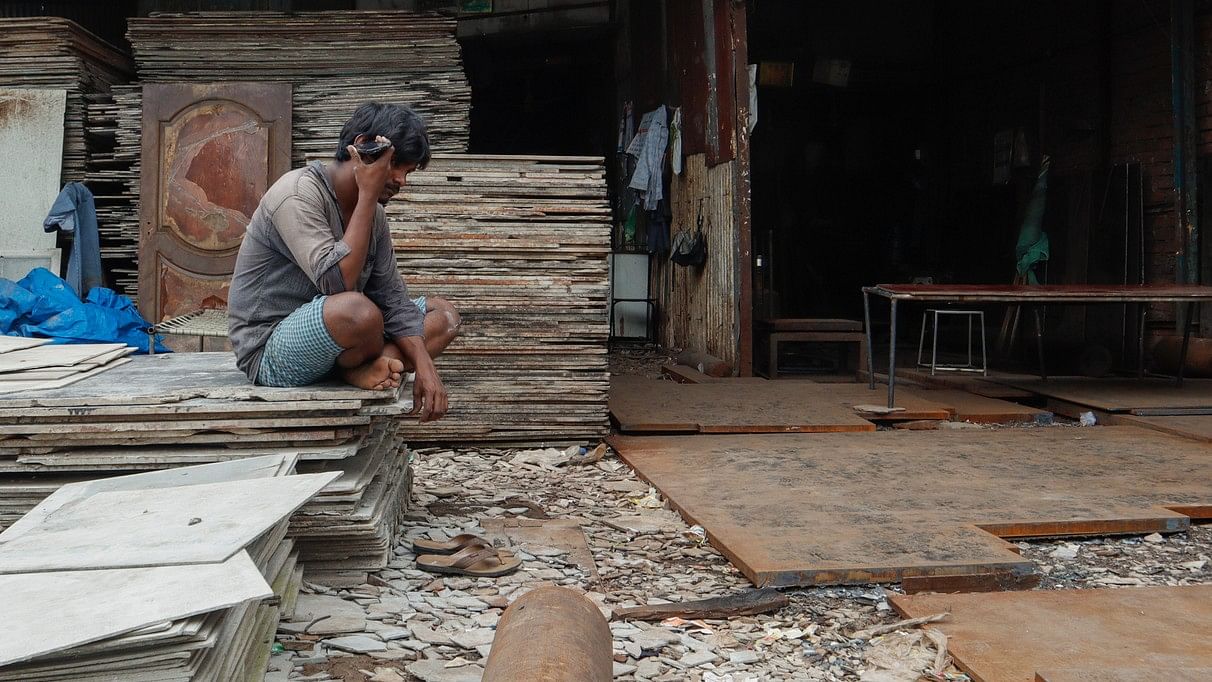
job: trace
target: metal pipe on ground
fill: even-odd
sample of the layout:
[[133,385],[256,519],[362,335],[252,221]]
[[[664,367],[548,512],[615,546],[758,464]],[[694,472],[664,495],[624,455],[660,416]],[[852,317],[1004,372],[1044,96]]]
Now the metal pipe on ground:
[[[1187,353],[1185,375],[1191,377],[1212,377],[1212,338],[1201,338],[1191,337]],[[1159,339],[1152,347],[1152,366],[1155,371],[1170,374],[1177,374],[1181,352],[1182,336],[1167,336]]]
[[612,640],[608,624],[596,606],[585,597],[570,589],[558,587],[543,587],[525,594],[506,609],[498,624],[481,682],[610,682],[613,673]]

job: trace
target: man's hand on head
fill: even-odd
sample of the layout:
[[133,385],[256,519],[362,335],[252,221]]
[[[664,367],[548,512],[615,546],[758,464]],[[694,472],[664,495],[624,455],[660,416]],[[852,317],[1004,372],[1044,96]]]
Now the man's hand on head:
[[420,363],[415,369],[414,389],[413,393],[414,403],[412,414],[419,413],[421,422],[427,422],[439,420],[446,414],[448,406],[448,397],[443,384],[432,361]]
[[[394,153],[394,146],[389,146],[372,162],[368,163],[363,160],[355,145],[350,145],[346,148],[350,155],[353,168],[354,178],[359,191],[359,200],[378,201],[390,177],[391,165]],[[384,136],[377,136],[374,142],[390,142]]]

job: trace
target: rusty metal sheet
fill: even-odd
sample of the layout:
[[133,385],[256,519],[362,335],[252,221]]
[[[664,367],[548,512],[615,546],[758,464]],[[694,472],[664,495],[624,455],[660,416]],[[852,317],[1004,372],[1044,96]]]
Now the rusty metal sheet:
[[1016,553],[1014,546],[999,538],[1177,531],[1189,527],[1191,517],[1212,518],[1212,475],[1206,445],[1129,427],[1045,428],[966,431],[885,431],[870,433],[640,437],[614,436],[610,443],[641,477],[654,484],[689,522],[704,526],[711,542],[757,586],[844,584],[898,581],[908,576],[948,576],[1010,572],[1025,576],[1034,566]]
[[1115,415],[1113,419],[1117,425],[1135,426],[1158,431],[1181,437],[1208,443],[1212,443],[1212,416],[1205,415],[1149,416]]
[[908,618],[950,612],[947,620],[927,626],[948,635],[948,648],[958,666],[979,682],[1133,682],[1147,680],[1208,680],[1212,664],[1212,584],[1175,587],[1137,587],[1118,589],[1056,590],[963,595],[937,594],[889,597],[893,606]]
[[291,87],[289,83],[217,83],[213,84],[146,84],[143,93],[142,184],[140,200],[141,235],[139,253],[141,311],[153,322],[209,306],[226,304],[227,284],[234,267],[236,254],[250,219],[267,187],[290,167]]
[[1108,412],[1122,412],[1152,416],[1187,414],[1212,414],[1212,379],[1187,379],[1182,386],[1176,386],[1172,379],[1164,378],[1128,379],[1104,379],[1080,377],[1059,377],[1042,381],[1038,379],[994,379],[1000,383],[1047,397]]
[[808,382],[773,382],[756,379],[735,379],[697,384],[683,384],[634,376],[616,376],[611,379],[609,404],[612,415],[624,432],[780,433],[785,432],[816,432],[875,431],[875,425],[855,414],[854,409],[832,395],[832,387]]

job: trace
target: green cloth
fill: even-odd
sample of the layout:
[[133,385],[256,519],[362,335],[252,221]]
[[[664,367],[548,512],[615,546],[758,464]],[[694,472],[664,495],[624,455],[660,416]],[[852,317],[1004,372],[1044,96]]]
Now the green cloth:
[[1017,272],[1026,277],[1027,283],[1033,285],[1040,284],[1035,272],[1035,266],[1049,259],[1049,236],[1043,231],[1042,226],[1045,211],[1049,168],[1049,160],[1045,157],[1036,183],[1026,208],[1015,251]]

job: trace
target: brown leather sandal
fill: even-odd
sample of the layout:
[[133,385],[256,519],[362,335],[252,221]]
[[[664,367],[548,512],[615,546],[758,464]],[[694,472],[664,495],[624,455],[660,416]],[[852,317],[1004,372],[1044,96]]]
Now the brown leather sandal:
[[433,555],[448,555],[453,554],[469,546],[491,547],[492,543],[485,538],[472,534],[461,534],[443,542],[422,538],[415,539],[412,544],[413,552],[418,555],[426,554]]
[[521,565],[521,559],[512,554],[509,550],[473,545],[464,548],[452,555],[423,555],[416,558],[416,565],[420,569],[436,573],[463,575],[473,577],[499,577],[516,571]]

